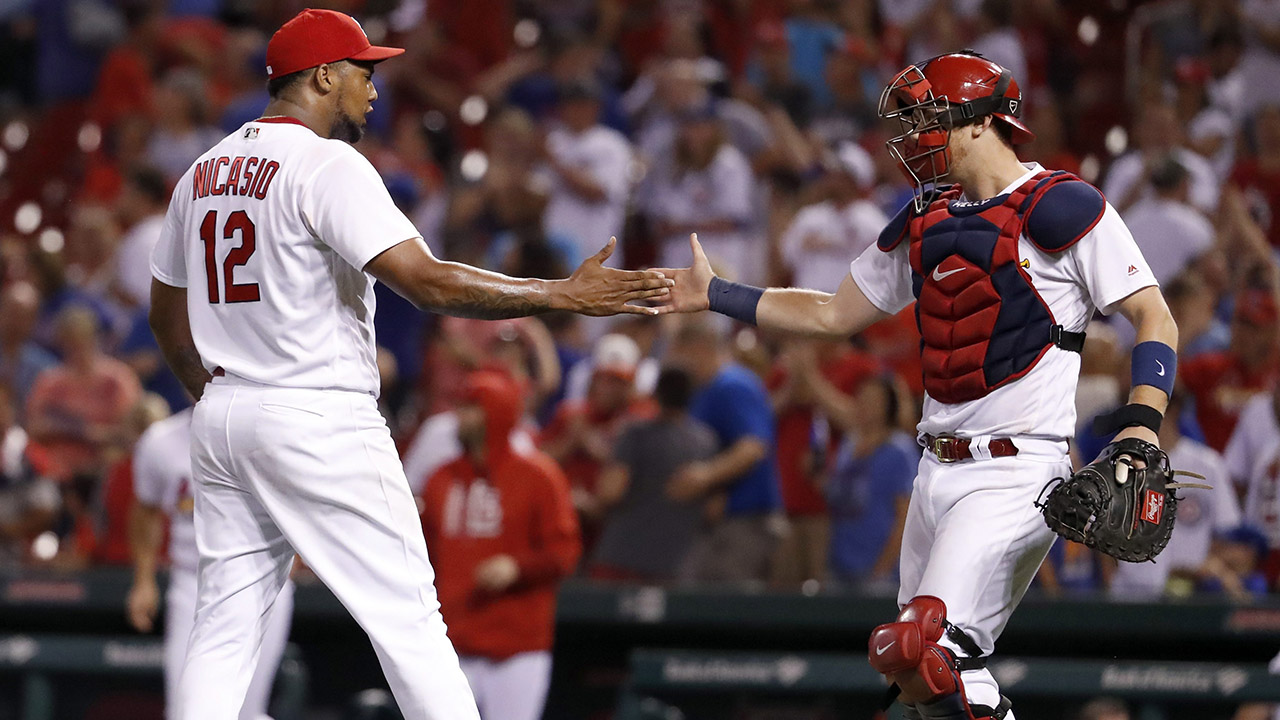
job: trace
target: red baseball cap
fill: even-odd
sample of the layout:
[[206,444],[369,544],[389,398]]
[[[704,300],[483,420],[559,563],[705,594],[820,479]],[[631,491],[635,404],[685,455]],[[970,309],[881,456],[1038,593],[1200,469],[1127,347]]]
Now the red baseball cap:
[[372,45],[358,22],[347,14],[331,10],[305,9],[278,29],[269,41],[266,58],[268,79],[280,77],[328,63],[346,60],[378,62],[403,53],[404,49]]

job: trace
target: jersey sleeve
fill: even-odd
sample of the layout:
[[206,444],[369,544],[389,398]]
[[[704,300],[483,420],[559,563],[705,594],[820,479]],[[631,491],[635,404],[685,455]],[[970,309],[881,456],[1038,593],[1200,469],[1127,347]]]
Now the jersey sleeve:
[[152,276],[162,282],[173,287],[184,288],[188,285],[182,212],[187,203],[179,199],[190,182],[190,172],[177,183],[162,225],[161,233],[151,253],[150,264]]
[[866,249],[852,262],[850,267],[853,280],[872,304],[887,314],[895,314],[914,301],[911,279],[911,273],[907,255],[907,245],[903,242],[887,253],[874,245]]
[[395,204],[377,172],[366,158],[352,148],[344,146],[336,156],[322,164],[303,188],[301,201],[303,217],[314,234],[356,269],[361,269],[376,256],[401,242],[423,236]]
[[1066,252],[1072,253],[1080,280],[1094,306],[1107,315],[1114,313],[1116,304],[1138,290],[1159,285],[1127,227],[1116,210],[1108,203],[1098,223]]
[[[154,424],[144,432],[135,445],[132,467],[135,497],[142,504],[152,506],[160,506],[163,500],[165,481],[162,459],[166,450],[163,446],[163,439],[160,432],[164,425]],[[172,453],[173,448],[166,449]]]

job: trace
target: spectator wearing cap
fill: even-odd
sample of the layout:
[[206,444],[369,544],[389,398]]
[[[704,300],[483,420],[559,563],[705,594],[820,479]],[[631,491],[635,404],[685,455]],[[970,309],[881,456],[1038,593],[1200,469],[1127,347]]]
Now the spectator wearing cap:
[[812,91],[806,83],[796,78],[793,74],[785,26],[780,22],[765,22],[756,29],[756,55],[747,73],[753,80],[753,86],[760,94],[762,101],[782,107],[795,125],[802,128],[807,127],[812,118],[814,104]]
[[775,452],[776,440],[775,419],[764,384],[754,373],[731,360],[725,339],[715,325],[695,320],[684,325],[676,334],[667,361],[692,375],[697,389],[690,405],[690,415],[708,425],[716,435],[717,454],[706,460],[685,465],[672,478],[667,488],[668,497],[676,502],[705,501],[715,520],[701,533],[679,574],[682,582],[758,585],[769,578],[770,562],[785,528]]
[[156,124],[147,147],[148,162],[161,171],[169,181],[176,182],[199,156],[223,138],[223,134],[209,119],[206,81],[196,70],[182,68],[170,71],[162,80],[156,91]]
[[1125,215],[1125,221],[1157,280],[1163,285],[1169,282],[1214,245],[1216,231],[1207,218],[1188,203],[1189,174],[1184,166],[1172,155],[1160,159],[1151,172],[1150,180],[1154,193],[1136,202]]
[[1280,337],[1280,316],[1271,291],[1248,289],[1238,295],[1231,327],[1231,345],[1225,352],[1202,354],[1181,364],[1178,376],[1195,398],[1197,419],[1204,432],[1207,444],[1220,453],[1224,450],[1236,425],[1241,410],[1254,395],[1271,390],[1280,376],[1280,364],[1277,360],[1277,341]]
[[9,282],[0,294],[0,385],[6,386],[13,392],[19,418],[23,417],[27,395],[41,373],[57,364],[57,359],[34,340],[33,335],[39,314],[40,299],[38,291],[29,282]]
[[888,218],[867,195],[875,180],[875,169],[871,156],[857,144],[845,143],[829,158],[823,185],[828,199],[800,209],[780,238],[781,253],[791,272],[795,285],[834,293],[849,274],[848,259],[856,257],[875,242],[879,233],[888,222]]
[[1141,105],[1135,119],[1131,136],[1136,139],[1137,147],[1116,159],[1111,165],[1102,188],[1107,198],[1127,219],[1130,208],[1139,201],[1156,194],[1151,183],[1152,175],[1163,158],[1173,156],[1189,173],[1189,202],[1197,209],[1207,214],[1213,213],[1218,206],[1220,183],[1208,161],[1187,146],[1185,134],[1174,107],[1166,102]]
[[665,267],[687,267],[692,260],[688,235],[696,232],[710,261],[724,276],[752,282],[762,276],[764,249],[750,228],[756,212],[753,206],[754,177],[748,159],[728,141],[714,102],[708,101],[683,112],[675,140],[655,162],[648,178],[641,209],[659,243],[659,264]]
[[655,583],[674,581],[701,528],[704,514],[699,500],[675,501],[665,492],[673,475],[684,465],[708,459],[716,453],[717,440],[711,428],[689,416],[688,407],[694,390],[692,377],[682,370],[667,368],[660,373],[654,395],[660,411],[654,418],[632,424],[620,434],[610,464],[600,473],[599,500],[606,513],[600,538],[587,571],[593,578]]
[[611,266],[620,267],[624,260],[623,228],[632,182],[632,148],[626,138],[618,131],[600,124],[602,89],[593,79],[584,78],[561,86],[558,91],[557,124],[546,136],[544,160],[550,179],[550,196],[544,219],[546,232],[572,238],[579,257],[587,257],[595,253],[612,236],[617,237],[620,244],[608,261]]
[[618,436],[629,423],[654,415],[652,401],[635,393],[635,374],[640,358],[639,348],[632,339],[620,334],[602,336],[593,353],[593,365],[585,400],[564,402],[542,433],[539,443],[540,448],[560,464],[569,480],[575,505],[581,519],[585,547],[591,547],[599,530],[603,510],[598,495],[598,481],[603,466],[611,460]]
[[[653,318],[640,315],[618,318],[610,327],[612,333],[627,336],[638,349],[639,356],[634,375],[635,392],[641,396],[652,395],[661,369],[659,359],[653,355],[658,340],[659,322]],[[606,343],[597,341],[593,347],[592,354],[576,365],[566,374],[564,398],[570,401],[584,400],[597,360],[609,364],[618,362],[603,356],[621,352],[630,353],[622,341]]]

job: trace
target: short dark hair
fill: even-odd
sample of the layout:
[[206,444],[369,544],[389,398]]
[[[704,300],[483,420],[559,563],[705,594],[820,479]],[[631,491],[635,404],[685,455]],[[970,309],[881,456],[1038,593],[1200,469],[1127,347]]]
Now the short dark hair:
[[136,165],[128,170],[126,176],[128,182],[150,201],[157,204],[166,204],[169,198],[168,184],[163,174],[157,169],[148,165]]
[[273,99],[278,98],[295,86],[301,83],[305,75],[312,68],[310,68],[285,75],[269,79],[267,85],[268,94]]
[[1012,149],[1014,145],[1013,140],[1013,126],[1007,122],[999,118],[993,117],[992,124],[998,136],[1006,146]]
[[683,410],[687,408],[691,399],[693,391],[693,379],[686,371],[676,368],[669,367],[663,369],[658,378],[654,391],[655,399],[663,410]]

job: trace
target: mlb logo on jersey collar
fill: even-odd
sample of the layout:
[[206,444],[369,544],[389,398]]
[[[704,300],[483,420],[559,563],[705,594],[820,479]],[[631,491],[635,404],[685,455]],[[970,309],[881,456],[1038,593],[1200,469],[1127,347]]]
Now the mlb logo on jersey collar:
[[260,128],[254,127],[250,127],[245,130],[244,135],[244,139],[252,140],[258,137]]

